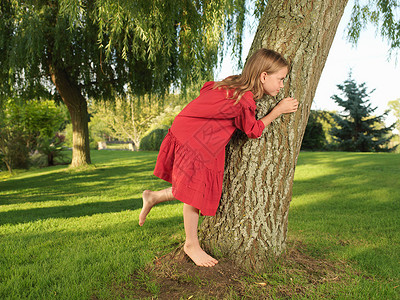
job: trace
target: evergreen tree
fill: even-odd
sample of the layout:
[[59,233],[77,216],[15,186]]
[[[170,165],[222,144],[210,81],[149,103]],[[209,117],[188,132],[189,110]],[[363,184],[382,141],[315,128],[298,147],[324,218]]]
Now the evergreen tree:
[[364,82],[358,85],[349,73],[349,78],[342,84],[337,86],[344,96],[344,99],[335,94],[331,97],[338,105],[344,108],[343,114],[332,115],[338,126],[331,129],[331,133],[335,141],[339,143],[339,150],[356,152],[387,151],[394,150],[388,148],[387,144],[393,136],[387,134],[394,128],[394,124],[388,127],[385,126],[383,122],[384,118],[387,114],[387,112],[379,116],[372,116],[377,107],[372,108],[368,98],[372,94],[374,90],[368,92]]

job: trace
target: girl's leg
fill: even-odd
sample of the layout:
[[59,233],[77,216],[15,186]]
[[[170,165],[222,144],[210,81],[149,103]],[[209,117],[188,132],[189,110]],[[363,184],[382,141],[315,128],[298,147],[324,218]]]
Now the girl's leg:
[[184,204],[183,208],[184,224],[186,236],[186,239],[184,247],[185,252],[193,261],[197,266],[211,267],[217,264],[218,261],[206,253],[200,246],[198,239],[198,230],[199,210],[194,207],[187,204]]
[[167,201],[175,200],[172,193],[172,187],[159,191],[155,191],[145,190],[142,195],[143,201],[143,207],[139,216],[139,225],[141,226],[144,224],[146,217],[150,211],[153,206],[159,203]]

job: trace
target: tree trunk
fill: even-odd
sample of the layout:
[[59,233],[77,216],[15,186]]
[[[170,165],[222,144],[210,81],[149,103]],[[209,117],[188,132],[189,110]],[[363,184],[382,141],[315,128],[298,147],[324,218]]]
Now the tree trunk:
[[85,99],[82,95],[78,86],[69,80],[67,73],[63,70],[59,70],[50,64],[50,73],[52,82],[54,83],[62,99],[66,105],[70,113],[73,131],[73,149],[71,166],[74,167],[85,165],[91,163],[90,154],[89,140],[88,119],[87,104]]
[[[261,271],[268,262],[268,258],[271,254],[279,256],[285,248],[288,224],[288,215],[295,168],[312,102],[316,89],[340,20],[348,0],[324,0],[316,1],[294,0],[270,0],[262,17],[249,54],[262,47],[273,49],[284,54],[292,66],[282,93],[277,97],[281,98],[292,96],[299,100],[300,106],[296,113],[281,116],[266,128],[261,138],[252,141],[238,131],[227,146],[223,191],[220,205],[216,217],[206,217],[201,226],[200,233],[203,247],[215,255],[219,253],[241,265]],[[257,118],[263,117],[278,103],[273,97],[267,97],[257,103]]]

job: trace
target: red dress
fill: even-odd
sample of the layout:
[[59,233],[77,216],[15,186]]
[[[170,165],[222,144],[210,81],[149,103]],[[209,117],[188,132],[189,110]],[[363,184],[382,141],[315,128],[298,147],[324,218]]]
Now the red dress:
[[256,138],[260,137],[265,126],[261,121],[255,119],[255,111],[256,107],[253,94],[249,91],[244,94],[238,104],[234,105],[236,100],[228,99],[225,89],[212,89],[214,82],[206,82],[200,91],[200,95],[186,106],[175,119],[160,148],[155,168],[154,175],[172,184],[172,192],[175,198],[200,210],[203,215],[215,215],[221,197],[225,157],[225,147],[237,128],[243,131],[250,138]]

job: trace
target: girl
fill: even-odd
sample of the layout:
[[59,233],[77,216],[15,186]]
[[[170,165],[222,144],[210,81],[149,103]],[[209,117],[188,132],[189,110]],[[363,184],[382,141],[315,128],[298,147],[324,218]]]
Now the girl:
[[200,95],[188,104],[175,119],[160,148],[154,173],[158,177],[171,183],[173,187],[158,191],[144,190],[143,195],[143,207],[139,216],[139,226],[143,225],[147,215],[153,206],[162,202],[178,199],[184,203],[183,208],[184,225],[186,236],[184,251],[192,259],[197,266],[213,267],[218,261],[206,253],[200,246],[197,235],[199,215],[199,211],[204,215],[211,216],[215,215],[221,195],[225,156],[225,147],[236,129],[240,129],[250,138],[256,138],[260,137],[265,127],[282,114],[296,112],[298,107],[298,100],[291,98],[285,98],[268,114],[260,120],[255,120],[256,100],[261,99],[265,93],[275,97],[283,86],[283,82],[288,72],[289,66],[286,60],[277,52],[263,48],[254,53],[246,64],[241,75],[230,76],[219,82],[206,82],[200,91]]

